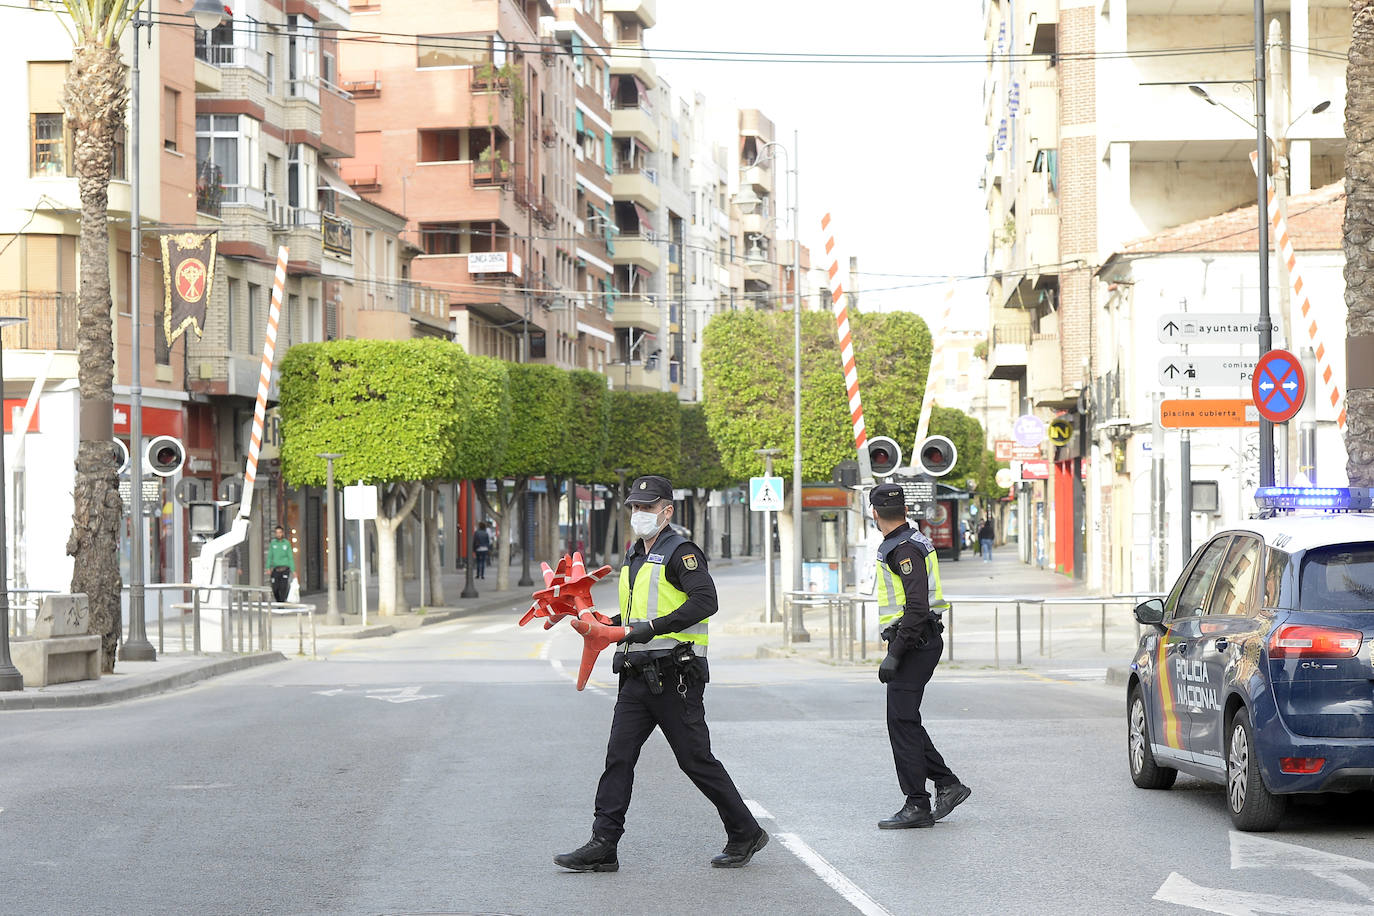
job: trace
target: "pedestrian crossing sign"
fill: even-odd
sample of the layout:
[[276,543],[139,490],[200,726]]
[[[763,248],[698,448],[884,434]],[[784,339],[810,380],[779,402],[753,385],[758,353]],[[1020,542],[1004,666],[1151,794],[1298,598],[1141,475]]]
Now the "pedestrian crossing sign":
[[783,510],[783,478],[775,477],[751,477],[750,482],[750,510],[755,511],[766,511],[777,512]]

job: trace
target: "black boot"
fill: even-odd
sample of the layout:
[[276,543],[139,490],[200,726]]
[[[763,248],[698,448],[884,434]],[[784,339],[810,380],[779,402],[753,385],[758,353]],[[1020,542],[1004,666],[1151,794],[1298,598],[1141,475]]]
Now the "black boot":
[[937,788],[933,817],[937,821],[944,818],[956,807],[971,796],[971,789],[959,782],[951,785]]
[[891,817],[880,821],[878,825],[880,829],[899,829],[933,827],[935,820],[930,811],[928,803],[917,804],[908,802],[902,809]]
[[594,835],[588,842],[573,852],[554,856],[554,863],[563,868],[579,872],[618,872],[617,842],[608,838]]
[[760,827],[758,833],[752,838],[747,840],[727,842],[722,853],[712,858],[711,863],[712,867],[733,868],[741,867],[749,863],[755,853],[767,845],[770,836]]

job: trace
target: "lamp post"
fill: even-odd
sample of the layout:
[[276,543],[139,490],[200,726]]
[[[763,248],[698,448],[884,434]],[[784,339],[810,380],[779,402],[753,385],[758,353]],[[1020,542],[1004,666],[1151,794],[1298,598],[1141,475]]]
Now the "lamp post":
[[473,539],[476,528],[475,518],[476,512],[475,481],[469,480],[464,485],[460,485],[460,493],[465,495],[466,520],[467,524],[463,536],[466,542],[459,546],[463,548],[466,559],[464,588],[459,596],[463,598],[477,598],[479,594],[475,586],[474,572]]
[[[763,515],[764,524],[765,568],[765,622],[772,623],[775,607],[775,584],[772,557],[772,511],[764,510]],[[773,459],[781,453],[781,449],[758,449],[754,452],[765,460],[765,477],[771,477],[773,470]]]
[[334,460],[343,457],[341,453],[318,453],[316,457],[324,459],[327,465],[327,498],[326,511],[328,570],[328,600],[325,624],[333,626],[341,625],[343,621],[338,609],[337,596],[337,546],[335,514],[334,475]]
[[[22,675],[14,665],[11,658],[9,639],[9,602],[7,552],[6,492],[3,442],[0,442],[0,691],[23,690],[24,683]],[[5,316],[0,318],[0,329],[24,322],[26,318]],[[0,391],[3,391],[3,341],[0,339]]]
[[[130,188],[131,192],[130,297],[131,324],[130,395],[130,452],[131,536],[129,599],[129,638],[119,647],[118,658],[122,660],[156,660],[156,652],[147,637],[145,615],[142,473],[141,299],[140,295],[142,234],[141,218],[140,69],[140,29],[152,29],[151,11],[144,9],[135,14],[132,24],[134,30],[131,73],[130,124]],[[215,0],[196,0],[191,13],[196,26],[206,31],[219,27],[224,17],[223,3]]]

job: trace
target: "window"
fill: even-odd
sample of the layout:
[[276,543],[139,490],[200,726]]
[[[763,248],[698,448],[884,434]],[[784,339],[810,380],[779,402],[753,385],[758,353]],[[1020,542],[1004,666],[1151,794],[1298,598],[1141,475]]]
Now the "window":
[[67,158],[63,114],[57,113],[31,113],[32,156],[31,161],[31,174],[35,176],[61,177],[67,173]]
[[303,144],[289,144],[288,149],[287,182],[287,202],[289,206],[300,209],[314,211],[317,205],[318,180],[317,173],[317,153],[313,148]]
[[1284,551],[1269,547],[1264,584],[1264,606],[1268,608],[1275,608],[1280,606],[1283,576],[1289,567],[1290,555]]
[[275,54],[271,52],[267,52],[265,56],[265,73],[267,85],[267,91],[269,95],[275,95],[277,91],[276,86],[276,71]]
[[449,162],[460,161],[470,158],[464,136],[465,131],[461,129],[443,129],[439,130],[419,130],[420,162]]
[[30,171],[33,176],[63,177],[71,172],[68,152],[70,146],[61,102],[68,66],[67,61],[45,62],[30,61],[28,65],[30,152]]
[[180,92],[164,86],[163,107],[163,149],[176,152],[178,148],[177,140],[180,109]]
[[1191,617],[1201,615],[1212,582],[1218,569],[1221,565],[1231,538],[1222,536],[1209,544],[1188,575],[1174,608],[1174,617]]
[[226,319],[227,325],[226,336],[229,351],[235,351],[235,315],[240,295],[240,280],[231,277],[227,279],[226,288]]
[[240,115],[197,115],[197,159],[201,162],[206,162],[218,167],[222,185],[228,187],[239,186],[246,183],[249,172],[241,170],[240,129]]
[[247,331],[248,339],[247,352],[251,354],[256,353],[256,340],[258,317],[258,311],[261,300],[261,285],[249,283],[247,301]]
[[487,33],[461,36],[423,35],[417,37],[417,68],[429,68],[477,66],[490,63],[499,66],[504,62],[504,56],[493,53],[496,36]]
[[1236,537],[1221,567],[1217,581],[1207,606],[1207,613],[1211,615],[1246,615],[1252,611],[1251,600],[1259,566],[1260,545],[1257,540],[1247,537]]
[[393,277],[393,266],[395,259],[395,240],[391,238],[385,238],[385,257],[380,273],[383,280],[390,282]]
[[127,180],[127,129],[121,125],[115,132],[113,139],[111,178],[115,180]]
[[1299,607],[1303,610],[1313,610],[1343,612],[1365,612],[1374,609],[1374,544],[1358,543],[1311,549],[1307,552],[1301,565]]

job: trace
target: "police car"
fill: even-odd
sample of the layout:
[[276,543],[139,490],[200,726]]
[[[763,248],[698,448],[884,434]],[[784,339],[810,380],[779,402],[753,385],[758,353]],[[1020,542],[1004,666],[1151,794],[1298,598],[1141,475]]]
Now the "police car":
[[1240,830],[1272,830],[1279,824],[1290,795],[1374,790],[1374,513],[1370,490],[1355,488],[1268,488],[1257,490],[1256,503],[1266,515],[1216,534],[1194,554],[1168,596],[1138,604],[1134,616],[1145,627],[1129,675],[1127,696],[1128,762],[1134,785],[1147,789],[1169,789],[1180,772],[1223,785],[1234,825]]

